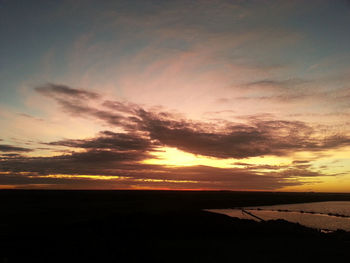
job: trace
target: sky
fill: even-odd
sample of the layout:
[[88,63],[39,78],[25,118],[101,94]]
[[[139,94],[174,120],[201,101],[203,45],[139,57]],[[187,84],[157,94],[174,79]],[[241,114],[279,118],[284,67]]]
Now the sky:
[[0,0],[0,189],[132,189],[221,190],[350,192],[350,2],[345,0],[253,0],[133,1],[85,0],[39,1]]

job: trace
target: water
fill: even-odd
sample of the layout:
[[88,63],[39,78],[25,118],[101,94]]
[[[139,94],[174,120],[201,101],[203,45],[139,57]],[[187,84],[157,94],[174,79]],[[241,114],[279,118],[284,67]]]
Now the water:
[[[329,230],[333,231],[339,229],[347,231],[350,231],[350,201],[332,201],[330,202],[320,202],[296,204],[280,205],[253,207],[246,207],[243,209],[265,220],[282,219],[309,227],[324,230]],[[250,219],[257,220],[251,216],[244,213],[239,209],[212,209],[207,211],[219,213],[243,219]]]

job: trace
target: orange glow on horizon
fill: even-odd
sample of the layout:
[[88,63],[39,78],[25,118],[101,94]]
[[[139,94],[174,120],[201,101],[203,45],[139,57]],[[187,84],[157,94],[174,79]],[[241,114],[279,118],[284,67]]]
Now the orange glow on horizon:
[[173,147],[162,147],[157,151],[151,153],[155,158],[142,161],[141,163],[148,164],[156,165],[173,166],[200,166],[198,165],[209,166],[219,168],[238,168],[242,166],[234,163],[242,163],[258,165],[286,165],[291,164],[293,160],[291,158],[287,157],[263,156],[265,157],[252,157],[241,159],[230,158],[224,159],[199,155],[194,154],[183,151]]

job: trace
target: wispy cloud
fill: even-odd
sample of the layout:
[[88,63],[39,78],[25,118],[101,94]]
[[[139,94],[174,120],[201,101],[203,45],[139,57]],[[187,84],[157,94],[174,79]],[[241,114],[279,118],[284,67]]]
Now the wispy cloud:
[[0,147],[0,152],[28,152],[32,151],[32,149],[21,147],[11,145],[1,144]]
[[67,97],[81,99],[96,99],[100,96],[96,93],[80,89],[74,89],[70,87],[63,85],[61,85],[49,83],[47,85],[35,88],[39,93],[49,96],[62,97],[60,96]]
[[47,143],[48,145],[53,146],[63,146],[73,148],[92,149],[103,150],[103,149],[116,151],[121,152],[134,151],[145,152],[154,150],[157,144],[152,142],[146,137],[146,138],[136,133],[116,133],[109,131],[104,131],[99,133],[99,136],[91,139],[79,140],[73,140],[69,139]]

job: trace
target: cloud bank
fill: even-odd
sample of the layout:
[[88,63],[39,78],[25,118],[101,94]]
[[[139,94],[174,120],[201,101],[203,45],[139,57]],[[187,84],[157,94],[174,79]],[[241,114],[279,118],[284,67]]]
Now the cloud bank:
[[[18,155],[36,150],[8,145],[0,145],[0,151],[14,154],[1,154],[0,159],[0,183],[4,185],[52,185],[57,187],[118,188],[144,188],[203,189],[259,189],[272,190],[305,183],[305,178],[318,178],[324,176],[321,170],[313,170],[308,160],[296,161],[288,165],[263,165],[241,162],[237,160],[264,156],[288,157],[302,151],[315,152],[336,149],[350,145],[350,137],[346,134],[320,133],[320,129],[310,124],[299,121],[290,121],[275,119],[269,115],[241,117],[242,123],[233,122],[217,123],[191,120],[174,113],[152,109],[148,109],[132,103],[104,99],[102,94],[94,92],[51,83],[34,89],[39,93],[55,101],[66,113],[76,118],[88,118],[105,124],[109,129],[99,132],[94,138],[78,139],[66,139],[41,143],[64,153],[50,157],[33,157]],[[145,164],[145,160],[156,158],[156,153],[163,151],[163,147],[172,147],[195,155],[218,159],[236,159],[235,166],[231,168],[223,168],[200,165],[185,167]]]

